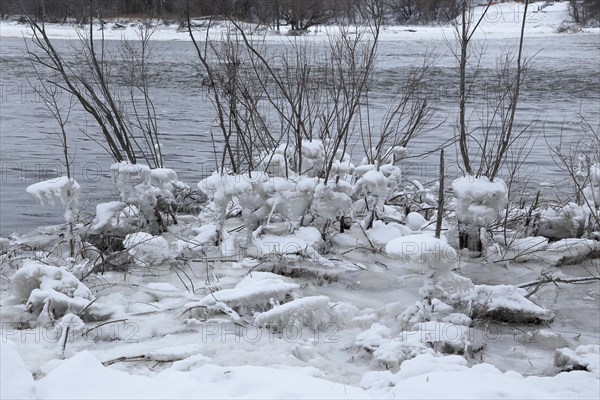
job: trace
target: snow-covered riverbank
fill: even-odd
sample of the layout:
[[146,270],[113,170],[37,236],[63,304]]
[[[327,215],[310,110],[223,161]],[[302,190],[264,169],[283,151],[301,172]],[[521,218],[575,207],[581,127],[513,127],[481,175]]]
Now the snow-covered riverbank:
[[[402,142],[398,133],[358,150],[335,141],[335,136],[279,137],[252,151],[234,166],[193,176],[194,182],[182,182],[177,170],[124,161],[106,164],[112,197],[82,211],[82,195],[92,187],[78,175],[29,181],[26,192],[39,202],[61,204],[66,223],[0,239],[0,399],[168,398],[482,398],[597,399],[600,389],[600,140],[592,125],[584,139],[572,138],[578,152],[557,174],[574,188],[568,200],[550,201],[518,195],[519,173],[507,177],[459,174],[420,181],[407,166],[412,143]],[[568,18],[567,3],[533,3],[526,35],[545,37],[560,35]],[[477,34],[500,41],[519,36],[519,4],[494,4]],[[440,41],[454,36],[448,27],[385,27],[380,40],[399,43],[406,37]],[[153,38],[160,41],[189,40],[176,26],[161,26]],[[117,29],[112,21],[105,26],[105,39],[133,38],[134,26]],[[22,24],[1,22],[0,37],[11,38],[29,35]],[[47,25],[51,39],[75,39],[77,32],[71,26]],[[327,28],[318,28],[303,38],[325,40]],[[171,150],[161,144],[153,147],[159,160]],[[290,38],[269,33],[266,40],[277,41]],[[222,25],[212,32],[218,40],[225,30]],[[346,70],[329,75],[334,83]],[[576,35],[598,34],[592,29]]]
[[[573,19],[569,14],[569,5],[567,1],[552,3],[540,2],[530,3],[526,24],[526,32],[529,37],[547,36],[576,33],[581,34],[600,34],[600,28],[590,28],[580,29],[573,23]],[[499,3],[491,6],[484,17],[475,38],[487,37],[491,39],[498,38],[514,39],[519,37],[522,19],[523,3]],[[454,27],[450,24],[442,26],[383,26],[380,38],[383,41],[408,39],[439,40],[454,38]],[[139,22],[122,20],[120,21],[108,21],[104,24],[103,35],[106,40],[139,39],[137,28]],[[160,41],[190,41],[187,29],[183,29],[177,24],[164,24],[160,23],[151,38]],[[47,24],[46,28],[49,36],[56,39],[78,39],[78,32],[83,33],[90,27],[77,27],[67,24]],[[26,37],[32,33],[26,24],[10,21],[0,21],[0,37]],[[316,26],[301,38],[327,41],[327,34],[336,32],[339,28],[335,26]],[[284,26],[279,33],[273,30],[264,31],[266,28],[247,25],[248,30],[261,37],[267,32],[266,39],[270,41],[285,35],[289,28]],[[227,23],[216,21],[211,28],[211,37],[218,39],[227,32]],[[485,7],[475,7],[472,19],[477,22]],[[206,29],[207,21],[199,20],[194,21],[200,32]],[[100,36],[100,25],[96,24],[95,29]]]

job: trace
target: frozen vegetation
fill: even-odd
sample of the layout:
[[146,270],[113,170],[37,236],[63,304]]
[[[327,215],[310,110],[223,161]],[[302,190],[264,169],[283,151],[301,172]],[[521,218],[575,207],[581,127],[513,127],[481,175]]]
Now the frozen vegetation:
[[[459,177],[446,177],[441,152],[442,173],[433,182],[421,182],[402,170],[411,153],[410,132],[426,133],[428,105],[407,95],[378,132],[360,133],[364,148],[349,148],[347,140],[359,119],[372,71],[376,39],[340,32],[317,36],[331,43],[333,69],[320,65],[336,85],[317,99],[327,112],[316,116],[306,109],[313,104],[297,83],[310,74],[301,53],[292,78],[280,75],[241,31],[233,42],[224,37],[238,26],[232,20],[220,40],[204,47],[198,36],[194,41],[217,116],[215,132],[222,128],[223,149],[215,150],[215,171],[192,182],[181,182],[176,171],[163,167],[163,149],[150,122],[141,119],[126,129],[117,124],[101,138],[112,146],[110,168],[115,198],[95,206],[95,215],[84,217],[78,199],[86,187],[67,176],[32,184],[26,191],[41,203],[60,203],[65,209],[65,224],[40,228],[30,233],[1,239],[1,399],[92,398],[486,398],[593,399],[600,394],[600,263],[600,138],[592,125],[574,153],[553,149],[557,161],[574,188],[571,198],[553,206],[536,196],[519,198],[515,174],[504,143],[527,145],[508,131],[479,143],[469,134]],[[528,26],[536,36],[553,32],[567,17],[565,3],[531,3],[542,27]],[[246,82],[242,70],[217,71],[207,59],[209,46],[219,49],[214,57],[243,53],[254,68]],[[484,23],[476,35],[488,31],[518,37],[519,25],[508,21],[495,25]],[[2,36],[18,32],[46,34],[46,30],[2,22]],[[513,124],[509,105],[502,104],[502,127],[487,125],[489,133]],[[92,110],[93,97],[86,97],[89,81],[72,81],[66,76]],[[162,27],[157,37],[168,41],[187,34]],[[71,37],[73,30],[49,25],[50,37]],[[105,105],[97,109],[106,129],[114,113]],[[217,59],[224,69],[243,64],[240,59]],[[518,87],[503,93],[517,104]],[[145,138],[145,151],[126,142]],[[292,127],[276,137],[274,125]],[[499,71],[520,82],[512,68]],[[392,27],[385,27],[382,35],[393,41]],[[141,83],[135,95],[148,99]],[[483,7],[476,7],[473,16],[483,15]],[[263,115],[262,107],[274,107]]]

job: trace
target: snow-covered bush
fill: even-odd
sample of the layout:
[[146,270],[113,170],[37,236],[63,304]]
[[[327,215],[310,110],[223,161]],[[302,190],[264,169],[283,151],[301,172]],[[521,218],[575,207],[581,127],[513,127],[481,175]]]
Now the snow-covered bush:
[[288,226],[288,232],[291,233],[299,228],[313,200],[316,183],[315,179],[297,175],[293,175],[286,179],[276,177],[271,179],[265,183],[265,191],[268,195],[267,203],[271,208],[270,216],[275,213],[285,220]]
[[180,197],[191,193],[189,186],[179,180],[177,174],[174,170],[166,168],[155,168],[150,171],[150,176],[151,184],[154,188],[158,208],[161,212],[169,214],[173,219],[175,224],[177,222],[175,214],[179,206]]
[[[364,203],[364,207],[367,214],[365,220],[364,226],[369,229],[374,221],[378,211],[382,210],[388,194],[388,181],[382,171],[375,169],[372,165],[357,167],[355,170],[357,174],[361,174],[356,183],[354,197],[360,199]],[[373,167],[365,171],[362,167]]]
[[587,232],[590,232],[600,230],[600,163],[596,163],[591,165],[589,169],[589,185],[583,189],[582,194],[584,198],[584,203],[583,207],[585,222],[585,228]]
[[89,231],[100,234],[105,233],[110,233],[114,234],[125,233],[140,229],[139,210],[134,206],[121,201],[113,201],[105,203],[99,203],[96,207],[96,213]]
[[588,187],[584,189],[583,193],[589,205],[596,208],[600,208],[600,163],[590,165],[589,172],[589,181],[590,183]]
[[313,201],[310,208],[310,211],[314,218],[312,224],[323,233],[329,222],[335,220],[338,216],[346,215],[352,203],[351,196],[354,190],[353,186],[349,183],[339,179],[337,182],[328,182],[327,184],[320,182],[315,188]]
[[162,232],[164,228],[161,216],[156,207],[157,203],[156,192],[151,183],[151,169],[147,166],[139,164],[132,164],[125,162],[111,164],[111,168],[113,181],[118,191],[121,202],[133,205],[139,209],[140,215],[140,226],[154,234]]
[[363,160],[363,164],[354,168],[355,190],[353,194],[353,198],[355,202],[354,209],[366,214],[365,223],[365,228],[370,228],[378,215],[383,215],[386,202],[395,195],[400,185],[402,177],[401,169],[393,163],[394,157],[392,157],[392,162],[381,165],[379,164],[367,164],[367,159]]
[[326,154],[323,142],[319,140],[303,140],[301,146],[302,146],[301,150],[302,162],[301,171],[297,171],[298,174],[313,177],[319,177],[326,161]]
[[459,225],[459,230],[460,248],[468,248],[472,250],[481,250],[480,228],[485,227],[496,219],[499,213],[506,205],[508,201],[508,189],[506,184],[500,177],[491,182],[487,177],[476,177],[471,175],[455,179],[452,183],[452,188],[457,200],[456,215]]
[[242,216],[245,225],[248,230],[248,237],[258,226],[258,221],[268,215],[270,210],[267,205],[262,183],[269,179],[265,172],[255,172],[250,174],[240,175],[233,175],[221,174],[216,172],[198,183],[198,188],[205,193],[214,206],[215,216],[215,225],[217,226],[218,238],[220,242],[223,232],[222,232],[226,217],[228,207],[234,199],[239,202],[242,209]]
[[37,317],[39,322],[51,322],[69,313],[78,314],[93,300],[93,293],[72,274],[64,269],[48,265],[32,260],[26,260],[22,268],[17,271],[11,280],[14,292],[14,301],[25,304],[25,310]]
[[268,152],[262,152],[261,159],[259,165],[261,171],[266,173],[270,176],[277,177],[288,177],[294,173],[289,169],[287,160],[285,154],[285,150],[283,149],[278,153],[279,148],[272,153]]
[[113,181],[119,193],[120,200],[97,204],[95,218],[89,230],[89,234],[98,235],[108,234],[122,236],[141,230],[156,234],[163,232],[166,228],[166,224],[161,213],[168,213],[176,224],[177,195],[190,192],[189,187],[179,180],[175,171],[165,168],[151,169],[144,165],[122,162],[112,164],[111,168]]
[[461,276],[453,272],[458,260],[456,251],[449,245],[444,237],[436,238],[428,233],[405,236],[391,240],[386,246],[386,252],[403,263],[411,263],[420,265],[425,275],[423,287],[419,291],[422,301],[417,303],[403,312],[399,318],[404,323],[414,323],[430,321],[441,321],[446,317],[455,313],[463,313],[470,314],[470,303],[474,295],[474,286],[470,279]]
[[330,265],[329,261],[319,254],[318,249],[322,243],[321,232],[314,227],[300,227],[295,233],[287,235],[281,235],[267,234],[260,236],[254,234],[252,241],[247,250],[247,255],[258,259],[265,258],[273,258],[273,256],[279,256],[298,255],[307,259],[311,259],[324,265]]
[[264,227],[269,225],[275,215],[287,224],[287,232],[291,234],[301,226],[310,224],[321,231],[334,219],[347,213],[351,204],[351,195],[354,189],[352,185],[345,181],[330,182],[326,185],[318,179],[294,174],[286,178],[277,176],[271,177],[264,172],[256,171],[243,175],[224,175],[215,173],[198,183],[199,189],[207,195],[212,204],[219,242],[223,236],[223,227],[230,207],[234,204],[241,210],[241,218],[246,231],[248,245],[261,235]]

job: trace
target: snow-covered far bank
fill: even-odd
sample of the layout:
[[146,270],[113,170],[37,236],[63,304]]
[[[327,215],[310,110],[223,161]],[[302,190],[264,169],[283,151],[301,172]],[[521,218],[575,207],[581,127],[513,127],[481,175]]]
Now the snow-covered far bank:
[[[539,2],[531,3],[528,8],[526,22],[526,36],[541,36],[563,34],[567,31],[582,34],[600,34],[600,28],[591,28],[579,29],[569,14],[569,3],[564,1],[555,3]],[[523,12],[523,3],[499,3],[490,6],[475,34],[475,38],[517,38],[520,34]],[[383,26],[379,40],[412,40],[416,39],[433,40],[454,37],[454,28],[451,23],[441,26],[427,26],[391,25]],[[131,20],[109,20],[104,25],[103,33],[106,40],[139,39],[138,31],[139,21]],[[186,28],[182,28],[176,23],[157,23],[157,27],[152,36],[153,41],[189,41],[190,37]],[[54,39],[77,39],[79,34],[87,34],[88,26],[83,27],[74,25],[53,23],[46,25],[48,36]],[[27,24],[11,21],[0,21],[0,38],[17,37],[29,37],[32,33]],[[259,37],[265,37],[269,40],[277,40],[282,37],[286,37],[290,27],[281,27],[281,32],[252,24],[245,24],[247,32]],[[302,38],[317,40],[325,40],[329,34],[339,31],[339,26],[317,26],[312,28]],[[230,27],[228,23],[221,21],[213,21],[210,31],[211,38],[218,39],[224,36]],[[194,20],[199,37],[205,33],[208,24],[206,20]],[[472,15],[474,23],[480,19],[486,7],[476,6]],[[94,31],[100,37],[101,25],[97,22]],[[349,27],[350,32],[357,28]],[[297,35],[290,38],[298,39]]]

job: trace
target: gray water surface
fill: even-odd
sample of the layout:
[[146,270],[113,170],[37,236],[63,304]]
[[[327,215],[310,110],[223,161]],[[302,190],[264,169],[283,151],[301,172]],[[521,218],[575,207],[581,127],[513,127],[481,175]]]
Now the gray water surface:
[[[32,73],[23,39],[3,38],[0,43],[0,156],[1,160],[0,215],[0,235],[27,231],[42,225],[63,223],[61,206],[40,206],[24,191],[28,185],[63,174],[61,149],[56,140],[57,125],[26,79]],[[535,123],[531,133],[539,137],[523,167],[525,179],[533,178],[536,184],[544,182],[558,182],[566,177],[550,158],[547,141],[556,146],[561,136],[572,141],[582,133],[580,114],[584,115],[595,129],[600,123],[600,49],[597,35],[566,35],[562,36],[527,38],[526,54],[535,56],[528,69],[517,116],[517,124]],[[165,166],[176,170],[180,178],[193,187],[202,178],[214,170],[213,151],[215,144],[209,132],[214,125],[215,114],[201,82],[201,73],[192,44],[188,42],[152,42],[151,93],[154,99],[165,157]],[[411,142],[410,153],[417,155],[434,149],[454,134],[458,105],[456,61],[442,39],[435,42],[419,40],[385,41],[380,43],[376,79],[370,92],[373,120],[377,121],[402,85],[410,67],[421,63],[426,52],[436,49],[438,58],[426,84],[426,89],[437,103],[435,120],[444,124],[432,132]],[[75,156],[74,174],[82,188],[82,214],[93,213],[98,202],[117,199],[111,183],[109,167],[113,159],[83,133],[94,134],[98,128],[79,110],[73,110],[68,131]],[[481,65],[481,79],[475,90],[483,94],[496,65],[496,58],[514,41],[495,39],[486,41],[486,52]],[[421,180],[434,179],[437,173],[437,154],[426,157],[417,157],[404,162],[408,173]],[[450,153],[446,163],[458,173],[456,160]],[[72,42],[56,40],[59,49],[68,49]],[[353,156],[360,160],[361,145],[355,144]]]

